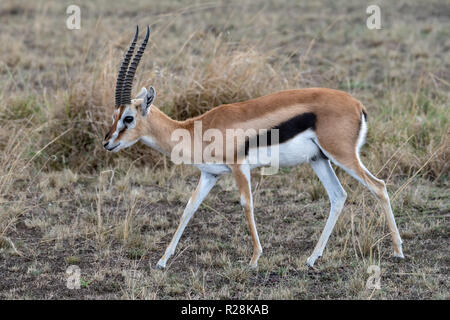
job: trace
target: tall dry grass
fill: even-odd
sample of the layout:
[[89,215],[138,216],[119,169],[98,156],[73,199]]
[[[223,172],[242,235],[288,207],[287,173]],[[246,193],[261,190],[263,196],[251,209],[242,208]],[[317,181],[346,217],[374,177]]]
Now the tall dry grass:
[[[68,168],[81,172],[92,172],[115,164],[119,158],[125,157],[141,165],[150,165],[160,162],[161,158],[158,154],[141,145],[125,150],[118,156],[104,152],[101,141],[110,124],[110,119],[113,109],[113,96],[118,56],[111,53],[96,68],[95,72],[86,72],[64,92],[57,94],[53,100],[36,103],[38,96],[28,97],[26,101],[14,100],[3,112],[4,121],[14,120],[7,131],[20,132],[23,125],[34,126],[35,133],[31,149],[39,150],[45,147],[33,160],[37,167],[45,166],[45,170]],[[382,176],[410,176],[426,163],[419,174],[434,180],[447,175],[449,167],[449,112],[446,106],[447,96],[439,92],[419,89],[417,93],[402,92],[400,88],[393,88],[386,98],[379,103],[374,114],[369,107],[369,132],[366,146],[363,150],[364,157],[371,167],[380,168]],[[135,93],[140,86],[154,85],[157,89],[156,105],[173,118],[184,119],[201,114],[217,105],[241,101],[284,89],[300,87],[300,83],[288,80],[289,76],[268,61],[270,57],[253,50],[234,50],[223,44],[221,49],[201,65],[185,65],[179,75],[165,78],[159,77],[154,83],[140,78],[135,85]],[[47,108],[48,118],[42,117],[42,108]]]
[[[259,53],[253,49],[242,47],[234,49],[225,43],[219,43],[202,63],[185,64],[176,76],[169,70],[158,70],[163,74],[173,74],[167,77],[157,77],[155,82],[139,77],[134,86],[136,93],[141,86],[154,85],[157,89],[157,98],[155,104],[170,116],[177,119],[184,119],[201,114],[218,105],[251,99],[277,90],[289,88],[287,78],[269,63],[269,56]],[[109,120],[114,109],[113,94],[118,62],[121,56],[110,47],[102,61],[91,70],[82,73],[66,92],[58,94],[54,100],[49,102],[48,110],[50,114],[40,139],[40,144],[44,145],[57,138],[42,154],[38,162],[40,164],[51,158],[45,165],[48,170],[61,169],[67,167],[76,171],[91,172],[114,164],[118,157],[105,152],[101,145],[102,139],[110,124]],[[161,160],[159,155],[145,147],[136,146],[121,153],[120,157],[125,157],[139,164],[155,164]],[[20,118],[20,113],[14,115]],[[154,76],[150,70],[150,77]],[[59,137],[62,132],[66,133]]]
[[[178,10],[169,10],[173,4],[153,4],[141,3],[133,10],[137,15],[135,23],[156,23],[149,47],[137,73],[134,93],[142,86],[154,85],[157,90],[156,105],[174,118],[181,119],[200,114],[219,104],[241,101],[284,89],[312,86],[326,86],[351,92],[365,104],[369,111],[369,137],[363,153],[370,167],[382,169],[380,173],[384,178],[411,176],[425,164],[419,174],[434,180],[448,176],[449,90],[446,71],[437,67],[443,60],[445,31],[439,23],[415,27],[410,38],[406,37],[411,17],[406,14],[400,22],[387,15],[388,33],[366,31],[363,24],[352,24],[357,12],[335,12],[336,17],[314,10],[314,16],[299,13],[293,4],[268,3],[266,7],[257,9],[252,3],[237,4],[209,3],[175,6]],[[86,16],[82,30],[74,32],[55,28],[61,17],[53,15],[65,7],[55,3],[30,4],[24,1],[6,1],[0,9],[0,14],[10,23],[0,37],[8,46],[0,48],[2,58],[0,114],[2,120],[9,123],[8,135],[12,136],[21,129],[24,121],[37,130],[26,159],[41,150],[32,162],[38,170],[71,169],[82,172],[97,172],[100,168],[113,166],[122,159],[133,160],[138,165],[161,163],[158,154],[138,145],[113,156],[101,149],[101,140],[109,125],[113,106],[114,84],[119,63],[131,37],[127,30],[111,23],[114,17],[106,10],[104,20]],[[275,19],[280,10],[290,10],[308,23]],[[435,54],[422,51],[427,42],[437,50]],[[28,26],[28,33],[22,32],[18,25]],[[156,17],[148,18],[147,12],[157,12]],[[121,5],[114,3],[113,8],[124,9]],[[198,17],[193,24],[190,19],[190,15]],[[212,18],[210,12],[223,13]],[[393,46],[393,41],[399,42],[399,48]],[[52,47],[52,53],[45,51],[46,47]],[[82,8],[89,12],[93,5]],[[341,39],[353,39],[350,44]],[[0,147],[6,143],[3,138]]]
[[[147,147],[139,145],[113,156],[103,150],[101,143],[104,134],[108,128],[113,106],[113,96],[117,62],[120,58],[120,54],[110,46],[105,57],[93,69],[79,74],[77,79],[66,91],[57,93],[53,99],[41,99],[36,95],[7,99],[0,110],[1,132],[1,153],[0,191],[3,210],[8,213],[0,217],[0,231],[4,236],[8,230],[28,208],[24,200],[26,193],[15,195],[10,192],[35,182],[41,172],[68,168],[74,172],[95,174],[101,170],[116,166],[119,161],[128,161],[136,166],[151,166],[161,163],[161,156]],[[378,168],[376,174],[390,182],[419,176],[441,183],[446,181],[449,166],[448,113],[445,94],[420,88],[415,93],[402,92],[400,88],[394,88],[381,102],[376,113],[369,112],[369,132],[366,145],[363,149],[363,161],[370,168]],[[172,74],[167,77],[156,77],[151,69],[146,77],[137,77],[134,93],[140,86],[149,85],[149,79],[154,78],[158,93],[156,104],[165,112],[176,119],[183,119],[200,114],[217,105],[241,101],[279,90],[298,87],[302,84],[290,74],[286,74],[279,65],[270,62],[271,56],[243,46],[231,47],[225,43],[220,43],[202,63],[186,63],[175,76],[168,70],[158,70],[163,74]],[[358,221],[358,236],[353,235],[355,255],[372,256],[379,239],[374,230],[380,226],[380,215],[371,213],[366,220]],[[421,85],[428,88],[430,79],[425,77]],[[128,230],[127,223],[123,230]]]
[[[15,222],[29,209],[30,204],[26,202],[27,198],[26,190],[31,181],[30,175],[34,171],[30,170],[33,158],[32,153],[33,139],[36,135],[34,129],[30,124],[32,117],[28,119],[12,120],[8,121],[0,120],[0,214],[0,246],[5,245],[12,247],[16,253],[18,253],[13,243],[7,236],[8,231],[14,226]],[[21,192],[16,191],[21,189]]]

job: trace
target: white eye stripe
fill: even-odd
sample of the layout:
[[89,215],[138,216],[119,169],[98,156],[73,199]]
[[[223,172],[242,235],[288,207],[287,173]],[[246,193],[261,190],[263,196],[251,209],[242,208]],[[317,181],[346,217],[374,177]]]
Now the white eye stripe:
[[[123,113],[122,117],[120,121],[122,126],[123,126],[129,129],[134,128],[134,127],[136,124],[136,110],[129,108],[127,108]],[[132,119],[131,120],[130,123],[124,120],[128,118]]]

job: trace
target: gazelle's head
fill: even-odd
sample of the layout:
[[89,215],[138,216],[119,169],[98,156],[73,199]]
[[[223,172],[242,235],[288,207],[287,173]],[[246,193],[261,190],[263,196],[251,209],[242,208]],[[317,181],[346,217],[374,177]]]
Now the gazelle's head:
[[156,93],[154,88],[150,86],[149,90],[142,88],[139,94],[133,99],[131,99],[131,92],[134,76],[141,57],[146,47],[151,29],[147,26],[147,32],[144,40],[139,48],[130,65],[130,61],[134,51],[138,35],[138,28],[137,26],[135,36],[125,56],[119,71],[116,84],[115,99],[115,110],[112,117],[113,122],[111,127],[104,139],[103,145],[106,150],[116,152],[134,144],[141,138],[141,126],[148,114]]

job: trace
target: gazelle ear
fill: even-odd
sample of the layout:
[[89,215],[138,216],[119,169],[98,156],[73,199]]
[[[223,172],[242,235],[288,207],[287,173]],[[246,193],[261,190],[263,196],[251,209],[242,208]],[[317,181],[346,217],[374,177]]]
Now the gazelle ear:
[[147,115],[154,100],[156,95],[156,93],[155,89],[151,86],[148,91],[146,89],[146,94],[144,100],[141,105],[142,113],[143,117]]
[[135,98],[131,100],[131,104],[135,106],[140,106],[144,102],[147,91],[145,87],[143,87],[139,93]]
[[135,98],[136,99],[143,99],[147,93],[147,91],[145,87],[142,87],[139,93]]

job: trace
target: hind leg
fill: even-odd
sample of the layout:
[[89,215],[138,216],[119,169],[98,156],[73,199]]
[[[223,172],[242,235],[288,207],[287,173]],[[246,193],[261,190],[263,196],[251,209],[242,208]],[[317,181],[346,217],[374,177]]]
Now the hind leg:
[[324,186],[329,197],[331,206],[328,219],[320,237],[311,255],[307,260],[307,265],[312,267],[318,257],[322,256],[325,247],[333,229],[341,213],[347,196],[345,191],[341,185],[332,168],[328,159],[319,158],[311,162],[311,166]]
[[394,249],[394,256],[401,258],[404,258],[402,247],[402,242],[393,213],[390,202],[385,183],[383,180],[378,179],[370,173],[360,161],[358,156],[356,154],[353,160],[343,164],[337,161],[336,164],[343,168],[347,172],[369,189],[374,196],[378,199],[382,207],[382,209],[386,217]]

